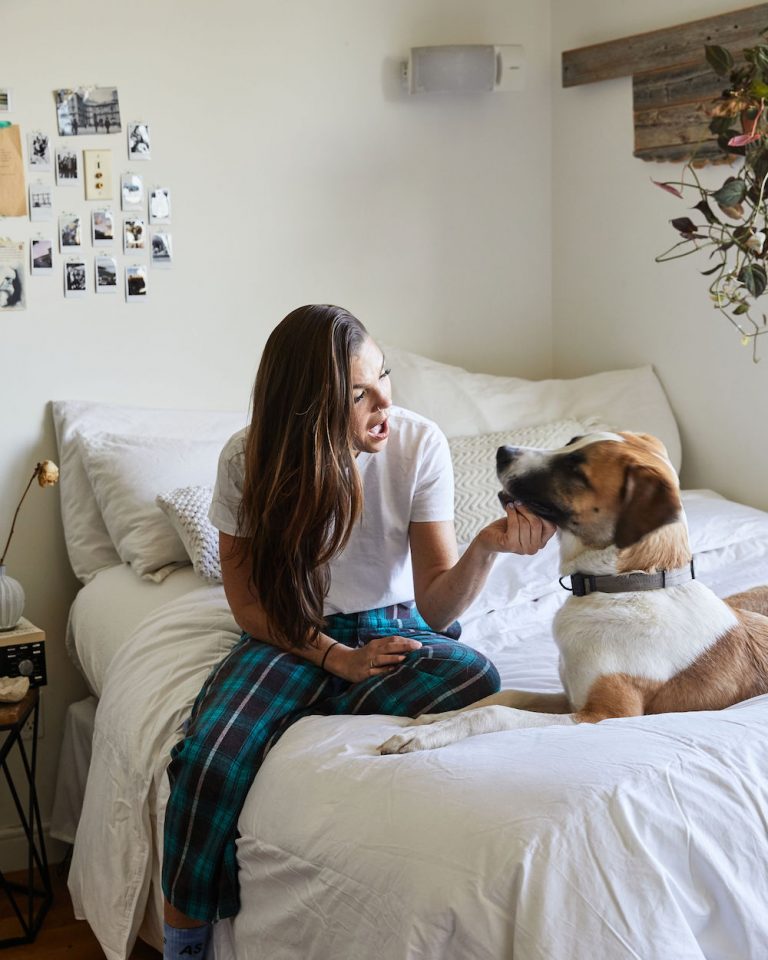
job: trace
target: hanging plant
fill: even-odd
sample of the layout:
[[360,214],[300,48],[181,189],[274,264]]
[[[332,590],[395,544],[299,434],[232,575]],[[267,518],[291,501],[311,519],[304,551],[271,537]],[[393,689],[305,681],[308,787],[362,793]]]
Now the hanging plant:
[[657,262],[665,262],[701,251],[711,262],[701,273],[709,279],[709,294],[714,306],[738,331],[745,346],[752,345],[752,360],[758,361],[757,339],[768,332],[768,319],[760,302],[768,286],[767,258],[768,252],[768,117],[765,110],[768,97],[768,45],[761,44],[743,51],[743,63],[736,65],[732,54],[725,48],[713,45],[705,48],[707,62],[720,77],[728,77],[728,86],[713,104],[709,129],[716,136],[725,160],[743,158],[737,171],[728,175],[717,189],[706,189],[699,178],[695,153],[685,165],[679,181],[652,181],[659,187],[681,199],[692,197],[698,201],[690,208],[696,215],[676,217],[670,221],[680,238],[673,246],[655,258]]

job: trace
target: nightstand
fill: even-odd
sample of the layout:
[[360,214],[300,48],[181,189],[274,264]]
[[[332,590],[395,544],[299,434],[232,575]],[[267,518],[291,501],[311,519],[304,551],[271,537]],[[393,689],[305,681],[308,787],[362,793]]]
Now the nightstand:
[[[52,890],[36,787],[36,768],[39,712],[39,686],[46,683],[44,648],[45,633],[23,618],[14,630],[0,632],[0,676],[29,676],[32,685],[23,699],[16,703],[0,703],[0,765],[15,805],[19,821],[26,837],[28,854],[25,882],[9,881],[0,870],[0,887],[12,911],[9,919],[0,921],[0,948],[33,942],[52,901]],[[21,774],[16,774],[17,784],[8,762],[14,752],[21,765]],[[31,738],[26,743],[22,736],[22,732],[31,722]]]

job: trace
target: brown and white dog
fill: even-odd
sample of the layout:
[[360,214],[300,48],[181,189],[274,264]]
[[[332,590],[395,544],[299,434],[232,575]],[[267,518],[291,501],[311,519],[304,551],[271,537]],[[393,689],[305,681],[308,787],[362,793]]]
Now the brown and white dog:
[[549,451],[501,446],[497,454],[497,473],[502,485],[501,502],[516,501],[558,526],[562,576],[570,576],[573,592],[555,616],[553,632],[559,651],[563,695],[503,691],[458,712],[421,716],[380,747],[382,754],[403,753],[442,746],[475,734],[533,726],[576,723],[668,712],[720,709],[768,691],[768,616],[768,588],[758,588],[723,601],[694,577],[687,527],[682,507],[677,476],[660,441],[646,434],[600,433],[576,438],[563,448]]

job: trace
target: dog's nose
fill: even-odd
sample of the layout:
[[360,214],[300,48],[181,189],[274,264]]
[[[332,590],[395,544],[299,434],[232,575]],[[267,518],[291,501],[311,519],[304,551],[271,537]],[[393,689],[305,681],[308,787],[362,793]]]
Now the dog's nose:
[[505,445],[498,447],[496,455],[496,460],[497,470],[501,471],[512,463],[517,457],[519,453],[519,448]]

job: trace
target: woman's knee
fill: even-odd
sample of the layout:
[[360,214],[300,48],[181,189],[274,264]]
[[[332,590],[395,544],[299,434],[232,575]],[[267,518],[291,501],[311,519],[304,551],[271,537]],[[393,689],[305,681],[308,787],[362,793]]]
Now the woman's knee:
[[500,677],[497,669],[490,659],[478,651],[464,644],[453,642],[424,643],[422,648],[411,655],[417,662],[413,665],[420,669],[440,674],[452,685],[459,684],[454,695],[461,699],[461,687],[467,691],[466,704],[471,703],[497,692],[500,688]]

